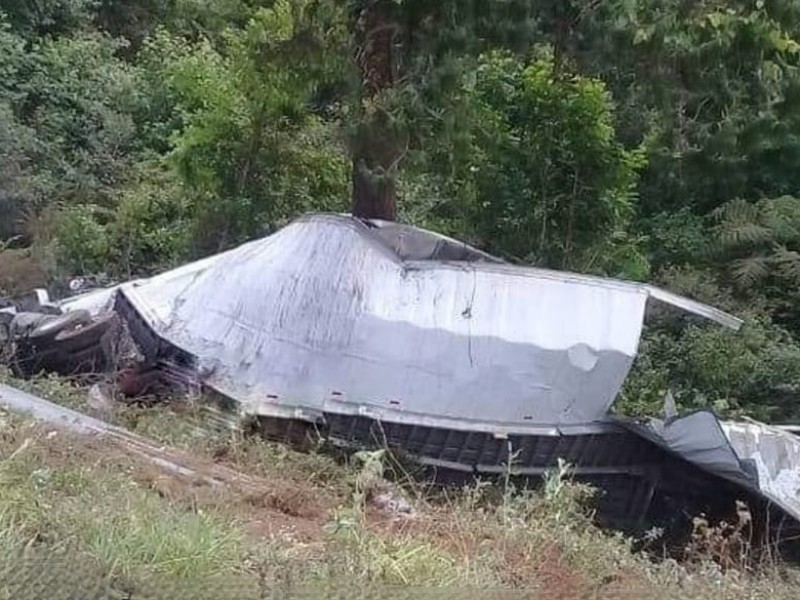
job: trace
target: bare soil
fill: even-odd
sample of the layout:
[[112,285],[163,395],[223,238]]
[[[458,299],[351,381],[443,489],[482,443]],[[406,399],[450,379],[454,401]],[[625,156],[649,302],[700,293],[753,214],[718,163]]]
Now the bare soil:
[[[242,523],[247,531],[257,536],[288,537],[307,543],[319,541],[323,533],[323,526],[329,519],[334,506],[332,498],[315,490],[311,483],[303,485],[295,480],[275,478],[268,480],[237,473],[224,464],[216,463],[207,459],[164,448],[160,449],[160,456],[169,461],[174,461],[194,471],[195,475],[187,476],[164,470],[139,456],[133,455],[121,444],[93,436],[79,436],[59,431],[54,434],[52,428],[38,427],[26,432],[24,437],[18,430],[0,430],[0,437],[13,438],[3,440],[4,444],[10,446],[22,444],[25,437],[32,437],[42,442],[47,454],[47,463],[54,468],[68,468],[80,464],[121,469],[129,473],[132,480],[154,491],[171,503],[185,505],[194,509],[222,509]],[[220,483],[213,486],[212,480]]]

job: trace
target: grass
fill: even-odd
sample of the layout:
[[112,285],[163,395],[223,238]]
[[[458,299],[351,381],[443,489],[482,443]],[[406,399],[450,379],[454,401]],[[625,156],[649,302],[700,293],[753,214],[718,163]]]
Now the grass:
[[[773,563],[756,571],[726,570],[701,555],[687,565],[668,560],[655,561],[631,551],[631,540],[598,529],[582,507],[588,489],[568,483],[563,472],[554,474],[540,494],[483,485],[431,495],[420,486],[406,488],[418,512],[412,519],[397,519],[368,501],[376,489],[384,485],[379,454],[344,466],[324,454],[294,452],[286,447],[244,437],[213,413],[177,402],[173,407],[120,410],[113,419],[141,434],[191,453],[197,460],[222,462],[255,476],[264,484],[258,493],[230,488],[219,490],[167,476],[99,440],[78,439],[8,414],[0,414],[0,598],[57,597],[55,589],[71,589],[80,598],[256,598],[280,591],[305,590],[309,598],[334,588],[361,597],[426,597],[452,589],[454,597],[496,589],[523,594],[509,597],[588,598],[652,597],[657,598],[795,598],[800,577],[788,567]],[[53,378],[15,384],[73,408],[87,409],[85,390]]]

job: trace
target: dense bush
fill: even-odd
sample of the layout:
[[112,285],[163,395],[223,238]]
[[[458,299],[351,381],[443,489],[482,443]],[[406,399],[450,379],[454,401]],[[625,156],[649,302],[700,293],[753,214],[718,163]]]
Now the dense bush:
[[800,420],[800,410],[795,400],[800,390],[800,346],[785,330],[762,321],[750,321],[738,333],[715,327],[692,324],[677,333],[656,329],[646,331],[641,344],[640,354],[616,410],[624,413],[659,415],[665,394],[670,390],[679,405],[685,409],[710,408],[724,416],[748,414],[759,419],[780,422]]

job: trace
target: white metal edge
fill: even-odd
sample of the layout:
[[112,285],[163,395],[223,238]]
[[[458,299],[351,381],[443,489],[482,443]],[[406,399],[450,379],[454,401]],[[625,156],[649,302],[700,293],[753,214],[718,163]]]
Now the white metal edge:
[[731,329],[738,331],[743,324],[743,320],[721,310],[697,301],[684,297],[651,285],[644,285],[649,295],[649,296],[657,300],[677,307],[688,312],[707,318]]

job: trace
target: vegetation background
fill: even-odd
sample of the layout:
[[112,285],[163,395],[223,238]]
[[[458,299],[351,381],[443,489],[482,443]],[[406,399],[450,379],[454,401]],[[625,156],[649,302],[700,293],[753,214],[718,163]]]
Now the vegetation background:
[[733,333],[670,315],[647,327],[639,359],[618,409],[631,413],[656,412],[668,388],[683,408],[710,406],[724,414],[744,413],[778,422],[800,418],[800,116],[800,4],[790,0],[39,0],[0,0],[0,272],[14,262],[22,275],[0,282],[10,293],[35,271],[54,286],[77,273],[121,278],[147,274],[269,233],[303,211],[330,210],[389,216],[456,236],[514,262],[649,281],[728,309],[748,320],[742,332]]

